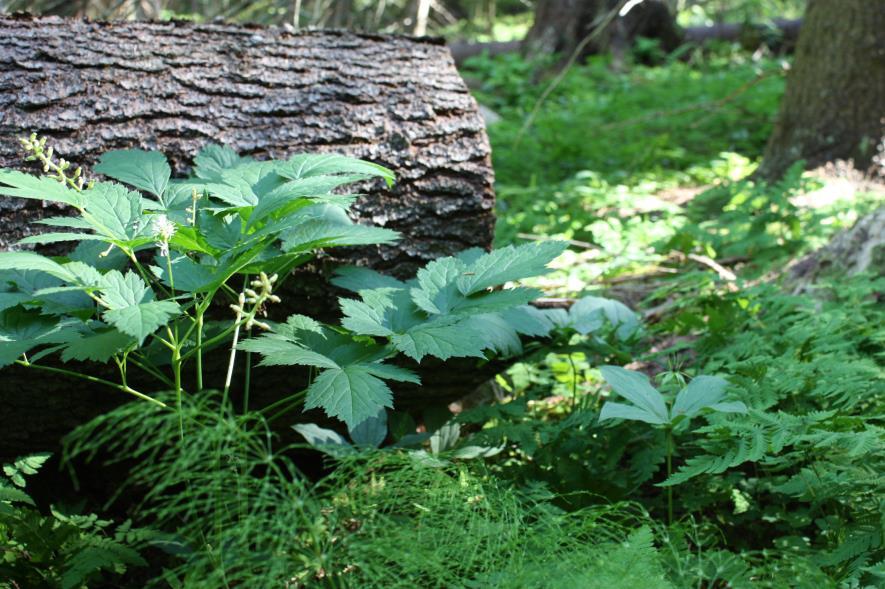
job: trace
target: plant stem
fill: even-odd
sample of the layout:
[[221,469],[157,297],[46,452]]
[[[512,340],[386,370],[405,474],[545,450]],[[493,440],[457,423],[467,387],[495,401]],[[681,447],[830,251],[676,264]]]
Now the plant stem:
[[198,392],[203,390],[202,351],[202,340],[204,320],[203,316],[204,311],[200,306],[196,306],[196,332],[195,336],[196,342],[196,358],[195,362],[196,366],[196,388]]
[[231,348],[228,367],[223,392],[222,408],[226,405],[228,398],[236,356],[236,351],[239,335],[241,322],[243,317],[242,312],[237,312],[234,333]]
[[[246,351],[245,360],[244,396],[243,403],[243,414],[248,413],[251,379],[251,359],[252,353]],[[251,338],[251,329],[249,329],[247,335]]]
[[176,345],[172,355],[172,368],[173,372],[176,397],[176,402],[178,414],[180,439],[184,440],[182,400],[181,375],[181,371],[182,361],[180,353],[180,348]]
[[[673,437],[672,428],[668,427],[666,431],[666,436],[667,452],[666,457],[667,479],[671,478],[672,472]],[[667,488],[667,498],[668,524],[672,526],[673,520],[673,488],[670,484]]]
[[107,380],[76,372],[64,369],[36,364],[33,364],[26,360],[16,360],[16,363],[24,367],[33,368],[49,372],[75,377],[91,382],[111,387],[152,403],[163,408],[169,408],[166,404],[161,401],[150,397],[126,385],[118,384]]

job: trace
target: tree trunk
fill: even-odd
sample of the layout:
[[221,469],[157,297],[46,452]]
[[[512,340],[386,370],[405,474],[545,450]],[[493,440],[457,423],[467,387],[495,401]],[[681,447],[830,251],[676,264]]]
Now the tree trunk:
[[[682,42],[682,35],[675,23],[675,19],[664,0],[645,0],[638,4],[617,0],[538,0],[533,25],[522,44],[525,55],[561,54],[565,58],[574,53],[588,36],[593,35],[593,39],[580,48],[578,58],[605,52],[613,48],[621,52],[631,46],[637,37],[658,39],[662,49],[669,52],[677,48]],[[603,29],[594,32],[599,26]]]
[[885,16],[885,2],[862,0],[809,0],[796,51],[796,58],[788,80],[779,118],[767,147],[759,174],[767,178],[777,178],[797,160],[804,160],[809,168],[838,160],[852,160],[856,169],[883,176],[885,151]]
[[[299,291],[285,293],[274,320],[296,311],[328,320],[338,314],[333,292],[319,276],[334,263],[360,263],[403,277],[431,259],[475,246],[488,248],[492,241],[494,196],[489,144],[481,117],[446,48],[437,41],[325,32],[293,33],[281,29],[176,23],[102,23],[48,18],[0,18],[0,167],[39,171],[24,161],[16,139],[33,131],[48,136],[57,153],[87,170],[105,150],[135,147],[164,151],[178,173],[185,171],[195,153],[208,142],[221,142],[251,156],[282,158],[301,151],[339,152],[373,161],[394,169],[398,180],[392,191],[373,183],[355,206],[356,220],[401,231],[403,238],[397,245],[334,251],[312,265],[315,274],[298,277]],[[0,375],[0,455],[9,456],[50,446],[67,430],[120,399],[118,393],[11,368]],[[30,221],[60,212],[39,202],[0,198],[0,250],[36,230]],[[449,398],[468,393],[484,376],[470,366],[465,370],[431,368],[424,389],[408,393],[419,398]],[[258,395],[292,394],[302,383],[299,373],[267,372]]]

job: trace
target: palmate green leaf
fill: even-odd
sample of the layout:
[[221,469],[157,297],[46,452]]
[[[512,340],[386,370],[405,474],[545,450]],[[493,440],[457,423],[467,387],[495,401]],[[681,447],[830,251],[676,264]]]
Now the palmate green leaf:
[[458,286],[461,294],[468,295],[508,282],[545,274],[550,271],[546,266],[562,253],[568,245],[563,242],[545,241],[515,246],[509,246],[495,250],[476,259],[458,280]]
[[60,321],[56,318],[44,315],[39,310],[33,309],[27,310],[21,307],[13,307],[0,312],[0,369],[13,363],[24,354],[37,347],[48,344],[60,344],[76,340],[79,336],[70,321]]
[[142,212],[142,197],[119,184],[102,182],[94,185],[92,189],[84,192],[83,219],[87,221],[96,233],[120,242],[150,241],[151,230],[149,217]]
[[121,309],[154,299],[153,293],[141,277],[131,270],[124,274],[114,269],[103,276],[100,288],[102,295],[102,300],[109,309]]
[[661,424],[660,417],[656,415],[638,407],[610,401],[607,401],[600,412],[599,419],[600,422],[615,418],[637,421],[641,421],[652,424]]
[[483,351],[487,345],[482,333],[473,328],[468,319],[460,321],[444,320],[423,323],[410,328],[403,333],[397,333],[391,337],[391,341],[396,349],[418,362],[428,355],[444,360],[454,357],[470,357],[485,358]]
[[220,207],[220,210],[235,208],[242,208],[255,207],[263,197],[271,192],[285,181],[277,172],[282,162],[275,161],[250,161],[221,172],[219,181],[206,183],[203,187],[211,196],[226,203],[229,207]]
[[253,161],[250,157],[240,157],[231,147],[215,144],[211,144],[202,148],[194,159],[195,167],[194,172],[197,177],[206,180],[216,182],[222,180],[222,171]]
[[673,417],[680,415],[692,417],[702,410],[718,403],[724,398],[728,382],[721,377],[701,375],[696,377],[683,389],[677,395],[672,410]]
[[617,336],[621,339],[627,339],[639,329],[640,323],[637,314],[628,307],[618,301],[601,297],[586,296],[575,302],[569,310],[570,326],[583,335],[596,331],[601,328],[606,320],[613,326],[617,328]]
[[47,257],[33,252],[0,252],[0,271],[5,270],[18,270],[25,271],[30,270],[42,272],[63,280],[68,281],[73,279],[71,272],[65,269],[62,265]]
[[392,392],[385,382],[372,374],[366,365],[357,364],[323,371],[314,381],[308,389],[305,405],[305,409],[322,408],[328,416],[340,419],[352,430],[362,422],[374,416],[383,408],[392,408]]
[[106,362],[116,354],[121,352],[131,346],[135,342],[134,337],[107,326],[99,322],[95,322],[91,325],[81,328],[81,336],[76,340],[65,346],[60,356],[64,362],[75,361],[83,361]]
[[103,154],[94,169],[98,173],[105,175],[145,191],[149,192],[158,197],[165,191],[171,176],[171,169],[164,155],[156,151],[146,151],[138,149],[109,151]]
[[107,238],[99,235],[80,233],[58,232],[50,232],[29,236],[18,241],[18,245],[47,244],[60,243],[74,241],[86,241],[90,240],[101,241],[107,241]]
[[633,403],[647,415],[649,419],[642,419],[649,423],[664,424],[669,422],[668,410],[662,396],[655,388],[651,386],[648,379],[644,374],[615,366],[601,366],[600,372],[608,384],[612,386],[613,390]]
[[291,157],[280,168],[280,174],[292,180],[330,174],[362,174],[370,176],[379,176],[384,179],[388,187],[392,186],[395,179],[394,174],[388,169],[379,165],[337,154],[298,154]]
[[343,205],[348,205],[352,200],[351,195],[333,195],[331,191],[340,186],[366,179],[370,176],[359,174],[350,174],[346,175],[323,175],[286,181],[269,192],[261,196],[259,201],[250,214],[249,222],[253,225],[280,211],[289,211],[292,204],[307,199],[314,199],[323,197],[327,201],[333,201],[340,200]]
[[288,252],[315,249],[320,247],[389,244],[396,242],[402,236],[397,232],[389,229],[355,224],[336,224],[324,221],[308,221],[301,226],[282,234],[283,250]]
[[138,275],[131,271],[126,274],[113,270],[104,275],[100,288],[102,300],[107,309],[103,314],[104,319],[120,331],[136,338],[140,346],[147,336],[166,324],[181,311],[179,305],[173,301],[155,301],[153,292]]
[[140,346],[148,336],[167,323],[181,311],[179,305],[173,301],[150,301],[118,309],[111,309],[104,312],[103,318],[122,332],[135,337]]
[[484,349],[491,349],[503,356],[515,356],[521,353],[523,349],[519,335],[512,325],[507,322],[500,313],[487,313],[469,317],[467,321],[471,329],[482,336]]
[[339,368],[337,363],[325,356],[301,345],[290,341],[290,339],[273,334],[267,334],[256,338],[248,339],[238,344],[237,349],[260,354],[262,358],[258,366],[288,366],[292,365],[311,366],[321,368]]
[[368,268],[350,266],[335,269],[335,274],[331,280],[331,283],[341,288],[354,292],[382,288],[406,289],[406,284],[392,277],[380,273]]
[[55,179],[45,176],[34,176],[14,170],[0,169],[0,195],[22,198],[51,201],[69,205],[79,208],[84,200],[81,194]]

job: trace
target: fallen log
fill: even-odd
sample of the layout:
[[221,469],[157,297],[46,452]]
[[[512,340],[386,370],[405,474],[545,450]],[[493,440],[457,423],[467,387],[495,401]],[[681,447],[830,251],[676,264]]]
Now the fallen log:
[[[176,172],[185,172],[194,154],[207,142],[225,143],[246,156],[283,158],[298,152],[339,152],[391,167],[399,180],[391,191],[379,183],[368,186],[355,208],[357,222],[382,226],[402,232],[403,240],[392,246],[357,248],[325,257],[312,267],[313,274],[298,277],[299,291],[283,294],[288,306],[276,320],[296,310],[328,320],[338,313],[333,294],[318,274],[339,263],[365,264],[398,276],[409,276],[428,260],[475,246],[488,248],[492,241],[494,196],[489,144],[477,106],[455,68],[449,51],[440,41],[338,32],[293,33],[282,29],[174,22],[154,23],[111,23],[49,18],[0,17],[0,167],[39,171],[23,160],[17,139],[33,131],[46,136],[59,154],[88,171],[103,151],[125,148],[157,149],[167,154]],[[118,393],[18,369],[7,369],[0,374],[0,455],[7,457],[50,447],[68,430],[118,401]],[[35,230],[31,221],[60,212],[38,202],[0,198],[0,251]],[[436,367],[425,388],[409,393],[427,399],[458,397],[483,380],[484,374]],[[258,398],[292,392],[293,375],[287,371],[268,374]]]

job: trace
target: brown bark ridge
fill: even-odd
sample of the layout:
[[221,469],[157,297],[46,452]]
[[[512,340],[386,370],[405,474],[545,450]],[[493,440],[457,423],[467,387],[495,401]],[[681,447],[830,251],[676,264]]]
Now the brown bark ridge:
[[809,0],[796,50],[795,62],[789,76],[779,118],[767,147],[760,173],[763,177],[778,178],[795,161],[803,159],[809,168],[839,160],[852,160],[856,168],[880,176],[885,170],[885,33],[885,2],[861,0]]
[[[184,173],[194,154],[208,142],[226,143],[244,155],[282,158],[298,152],[338,152],[383,164],[396,172],[397,184],[389,191],[380,183],[369,185],[355,207],[356,221],[400,230],[404,239],[392,246],[333,250],[334,257],[324,256],[312,269],[325,268],[328,261],[367,264],[398,276],[409,276],[428,260],[475,246],[488,248],[492,241],[494,197],[489,144],[477,106],[457,72],[448,50],[440,41],[336,32],[293,33],[283,29],[183,23],[104,23],[64,18],[0,18],[0,166],[38,172],[24,161],[16,139],[33,131],[47,136],[59,155],[88,170],[103,151],[125,148],[159,149],[168,155],[176,172]],[[0,456],[8,457],[51,447],[64,432],[125,397],[114,391],[13,367],[0,374]],[[485,376],[472,365],[465,370],[428,366],[427,387],[402,392],[403,402],[454,398],[470,392]],[[35,230],[32,220],[60,212],[38,202],[0,198],[0,250],[12,248],[17,240]],[[300,292],[286,294],[276,320],[295,310],[328,320],[338,310],[325,282],[305,275],[296,280]],[[257,402],[301,389],[304,375],[286,370],[253,375],[261,390],[252,392]]]

